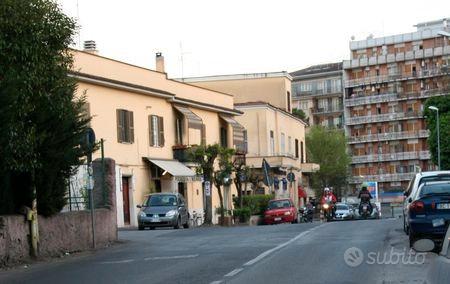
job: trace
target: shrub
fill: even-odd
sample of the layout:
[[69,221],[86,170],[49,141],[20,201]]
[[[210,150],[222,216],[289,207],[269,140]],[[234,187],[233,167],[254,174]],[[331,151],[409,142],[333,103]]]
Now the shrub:
[[233,210],[233,215],[239,218],[239,221],[243,223],[247,222],[250,218],[251,214],[251,212],[250,208],[246,207],[242,208],[238,208]]
[[[268,206],[268,202],[275,197],[272,195],[245,195],[247,196],[242,196],[243,200],[243,208],[247,208],[250,210],[250,214],[253,215],[263,215]],[[238,198],[236,196],[233,200],[235,207],[235,208],[239,208]]]

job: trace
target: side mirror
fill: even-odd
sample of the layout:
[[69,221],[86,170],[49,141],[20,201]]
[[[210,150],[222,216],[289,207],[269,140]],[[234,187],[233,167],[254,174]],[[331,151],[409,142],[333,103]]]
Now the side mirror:
[[403,195],[406,197],[409,195],[408,192],[404,191],[406,192],[403,192]]
[[411,197],[409,197],[408,200],[409,204],[410,203],[413,201]]
[[142,205],[136,205],[137,208],[142,208]]

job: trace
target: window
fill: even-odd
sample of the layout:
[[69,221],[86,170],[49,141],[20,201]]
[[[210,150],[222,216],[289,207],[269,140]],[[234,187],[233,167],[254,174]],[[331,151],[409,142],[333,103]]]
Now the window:
[[304,163],[304,143],[305,142],[301,141],[300,148],[301,152],[300,150],[301,157],[300,155],[301,159],[301,163]]
[[281,133],[281,154],[285,154],[286,153],[285,144],[285,134],[283,133]]
[[222,147],[228,147],[228,143],[227,130],[225,127],[221,127],[220,130],[220,143]]
[[150,146],[153,147],[163,147],[164,145],[164,128],[163,117],[158,116],[154,115],[150,115],[149,118],[149,128]]
[[291,112],[291,96],[289,91],[287,91],[287,111],[290,112]]
[[121,109],[117,109],[116,111],[117,127],[117,138],[119,143],[133,143],[134,141],[134,131],[133,112]]
[[291,155],[292,153],[292,139],[290,135],[288,138],[288,154]]
[[275,151],[274,135],[274,133],[271,129],[270,134],[270,154],[273,155],[274,155]]
[[298,139],[295,139],[295,158],[299,158],[299,145],[298,141],[299,143]]

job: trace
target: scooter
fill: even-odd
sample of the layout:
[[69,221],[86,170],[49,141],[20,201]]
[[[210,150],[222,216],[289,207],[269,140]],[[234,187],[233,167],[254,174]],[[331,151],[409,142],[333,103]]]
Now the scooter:
[[362,218],[365,219],[369,218],[371,216],[373,208],[372,207],[369,202],[361,202],[360,206],[359,207],[359,213]]
[[313,210],[305,207],[299,209],[300,217],[300,222],[304,223],[313,222]]
[[329,203],[324,203],[323,206],[324,216],[327,222],[329,222],[333,220],[334,216],[334,205]]

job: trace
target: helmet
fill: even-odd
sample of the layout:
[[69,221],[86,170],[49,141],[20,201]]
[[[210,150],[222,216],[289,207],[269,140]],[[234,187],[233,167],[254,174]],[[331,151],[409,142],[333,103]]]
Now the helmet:
[[327,187],[325,187],[324,190],[325,193],[327,193],[331,190]]

